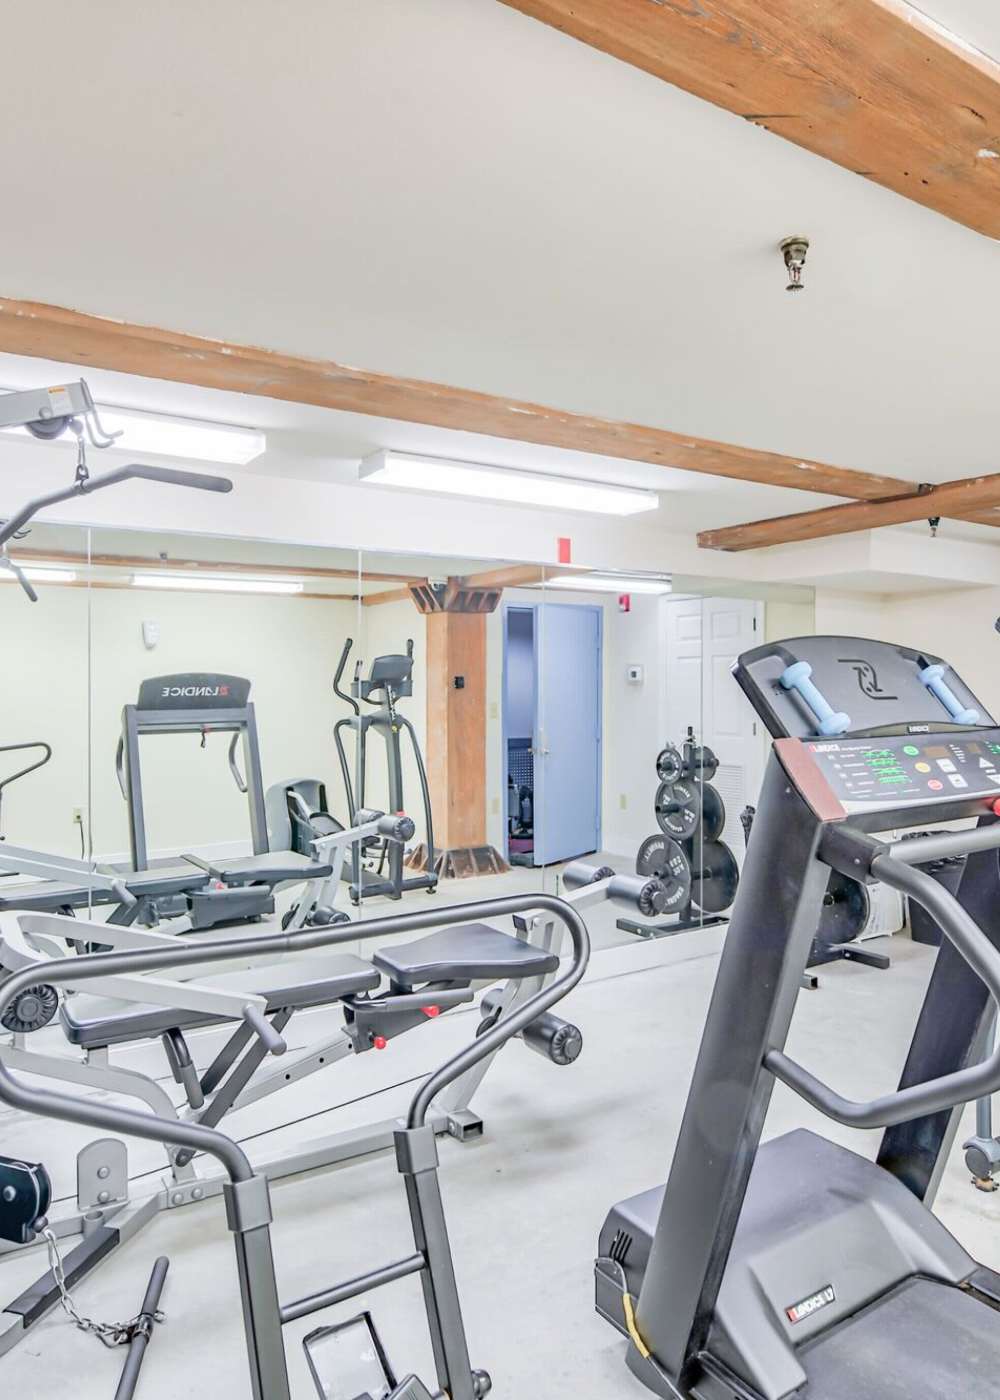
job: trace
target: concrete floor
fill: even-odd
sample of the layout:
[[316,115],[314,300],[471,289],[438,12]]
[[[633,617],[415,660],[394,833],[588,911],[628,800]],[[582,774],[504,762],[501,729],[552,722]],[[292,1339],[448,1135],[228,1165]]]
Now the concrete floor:
[[[593,1312],[591,1272],[597,1233],[609,1204],[665,1178],[717,964],[718,929],[619,948],[611,915],[600,910],[591,921],[598,948],[589,977],[565,1005],[585,1034],[585,1052],[574,1068],[557,1070],[515,1043],[495,1063],[477,1099],[487,1133],[477,1144],[442,1140],[442,1180],[474,1364],[491,1371],[497,1396],[610,1400],[647,1394],[623,1367],[624,1344]],[[214,1201],[161,1216],[79,1288],[79,1304],[98,1318],[133,1313],[155,1254],[171,1256],[164,1327],[158,1331],[139,1390],[140,1400],[245,1396],[247,1385],[241,1318],[232,1251],[220,1201]],[[289,1299],[409,1251],[404,1195],[387,1154],[275,1185],[273,1238],[281,1292]],[[821,990],[800,997],[789,1051],[855,1097],[868,1097],[894,1086],[931,962],[930,951],[900,937],[890,943],[895,966],[886,974],[843,963],[823,970]],[[413,1088],[378,1089],[350,1073],[387,1057],[364,1056],[242,1112],[230,1125],[252,1152],[297,1141],[336,1115],[323,1110],[362,1094],[370,1097],[336,1113],[337,1123],[402,1111]],[[55,1313],[0,1362],[0,1393],[26,1400],[66,1393],[80,1400],[112,1395],[121,1362]],[[939,1197],[939,1213],[962,1242],[987,1264],[1000,1268],[1000,1197],[976,1193],[956,1151]],[[417,1282],[407,1279],[358,1304],[372,1308],[398,1370],[432,1373]],[[0,1114],[4,1152],[42,1158],[55,1171],[57,1195],[73,1195],[72,1153],[89,1132]],[[384,1082],[425,1072],[470,1036],[470,1015],[456,1014],[443,1020],[393,1068]],[[797,1125],[830,1127],[779,1085],[767,1121],[768,1136]],[[331,1317],[324,1314],[285,1330],[295,1396],[315,1395],[303,1359],[301,1337]],[[0,1263],[1,1294],[9,1298],[41,1270],[39,1254]],[[449,887],[446,901],[494,893],[538,876],[518,871],[513,877]],[[156,1150],[136,1143],[131,1161],[134,1173],[156,1168]],[[875,1138],[834,1128],[830,1135],[872,1153]]]

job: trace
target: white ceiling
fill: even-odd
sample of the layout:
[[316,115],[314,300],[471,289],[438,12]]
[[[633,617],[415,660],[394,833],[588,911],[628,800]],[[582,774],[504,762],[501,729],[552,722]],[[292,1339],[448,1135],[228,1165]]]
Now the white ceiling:
[[[0,294],[50,301],[110,315],[412,375],[933,482],[995,469],[1000,414],[994,337],[1000,306],[1000,248],[994,243],[489,0],[299,0],[293,14],[276,0],[215,0],[209,6],[143,6],[112,0],[85,7],[58,0],[53,7],[18,6],[5,19],[6,52],[46,58],[6,65],[0,145],[6,192]],[[391,445],[607,475],[670,487],[665,506],[672,529],[714,525],[825,503],[824,499],[554,453],[384,422],[238,399],[223,412],[196,407],[193,392],[164,385],[159,406],[285,428],[289,471],[333,474],[374,446]],[[924,9],[1000,53],[1000,14],[978,0],[924,0]],[[800,230],[813,240],[803,296],[787,296],[776,242]]]

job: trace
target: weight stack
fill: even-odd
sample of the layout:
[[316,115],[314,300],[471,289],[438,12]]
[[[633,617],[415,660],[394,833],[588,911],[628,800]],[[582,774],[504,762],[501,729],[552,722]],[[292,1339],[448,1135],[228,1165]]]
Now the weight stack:
[[710,748],[696,744],[690,734],[681,748],[668,744],[657,757],[656,769],[659,782],[653,806],[659,830],[643,842],[636,859],[637,874],[658,879],[664,884],[663,912],[672,916],[671,923],[643,924],[631,919],[618,920],[618,927],[647,938],[723,922],[722,916],[734,902],[739,880],[739,867],[733,852],[720,838],[726,822],[725,800],[711,782],[718,769],[718,760]]

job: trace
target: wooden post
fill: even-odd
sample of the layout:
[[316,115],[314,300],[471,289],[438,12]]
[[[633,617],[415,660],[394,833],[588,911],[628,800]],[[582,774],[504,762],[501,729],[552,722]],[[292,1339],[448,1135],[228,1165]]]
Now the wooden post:
[[[507,864],[486,838],[486,612],[439,611],[426,614],[426,738],[428,778],[435,826],[436,864],[440,876],[460,878],[507,871]],[[421,867],[426,864],[427,852],[419,847],[410,862]]]

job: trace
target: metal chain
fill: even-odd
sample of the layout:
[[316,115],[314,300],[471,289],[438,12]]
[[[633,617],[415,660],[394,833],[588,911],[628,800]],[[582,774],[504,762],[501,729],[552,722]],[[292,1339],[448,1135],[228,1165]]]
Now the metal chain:
[[60,1303],[65,1313],[81,1331],[95,1336],[104,1346],[111,1348],[129,1344],[136,1335],[142,1334],[149,1335],[153,1323],[161,1323],[164,1319],[164,1313],[158,1309],[152,1314],[138,1314],[128,1321],[108,1323],[97,1321],[80,1313],[68,1288],[55,1234],[50,1227],[41,1232],[46,1242],[49,1264],[60,1295]]
[[75,419],[70,422],[71,431],[77,436],[77,458],[75,479],[76,485],[84,485],[88,482],[90,475],[87,463],[85,442],[82,425]]

